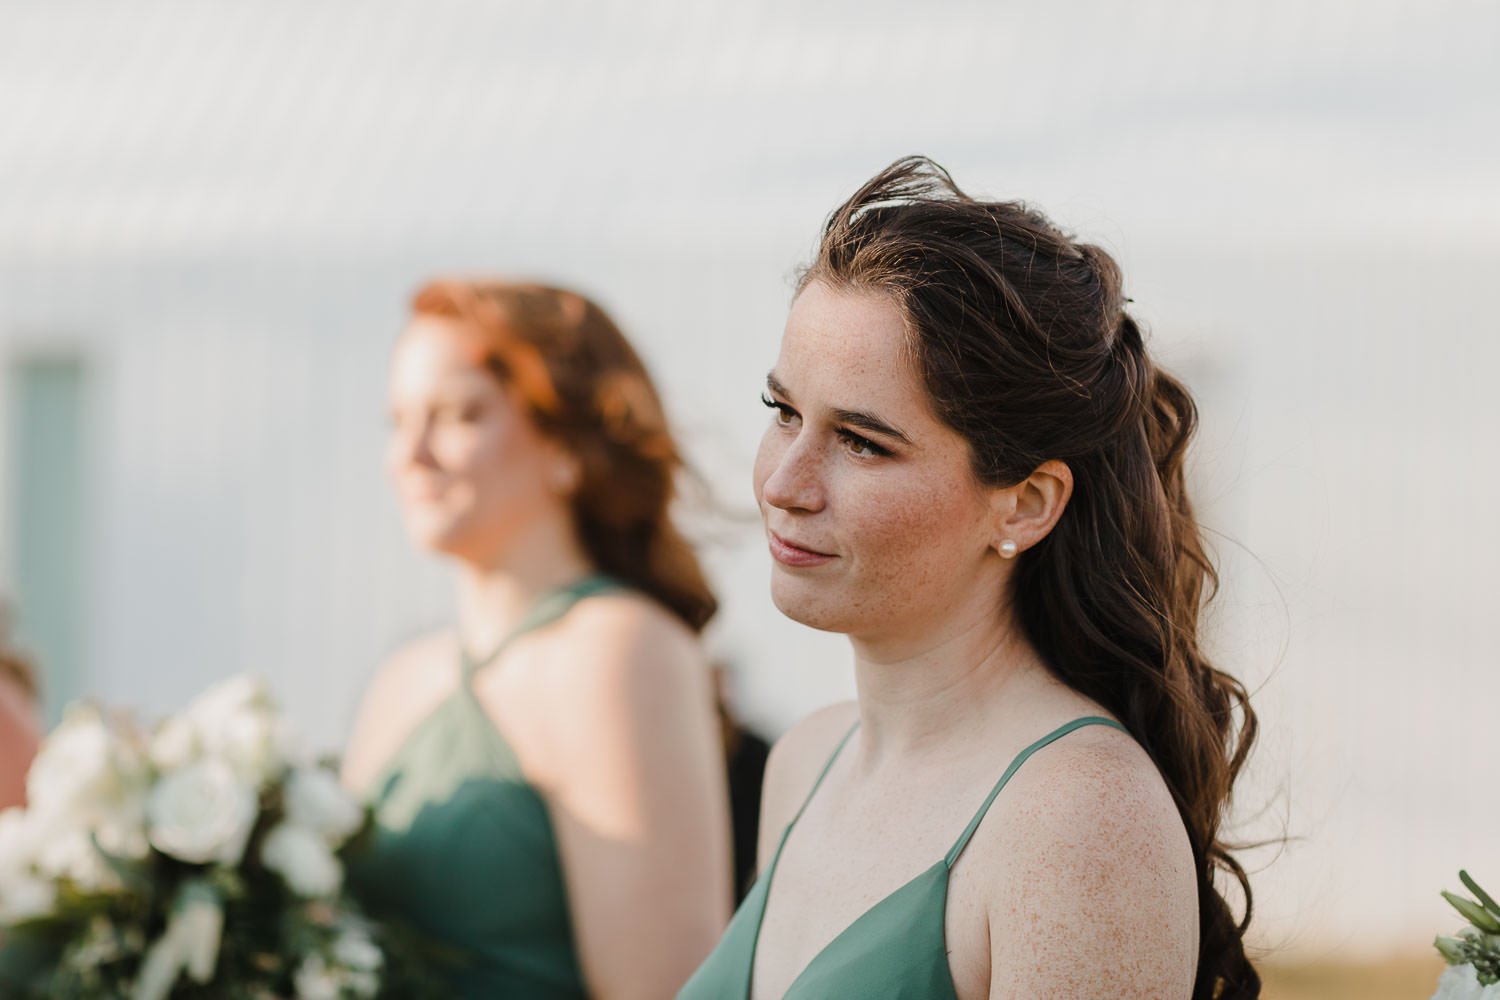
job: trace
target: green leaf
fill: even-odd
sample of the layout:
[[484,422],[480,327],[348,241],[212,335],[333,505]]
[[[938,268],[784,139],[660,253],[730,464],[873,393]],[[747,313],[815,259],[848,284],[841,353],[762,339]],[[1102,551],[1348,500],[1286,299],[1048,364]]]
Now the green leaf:
[[42,926],[12,926],[6,929],[5,939],[0,945],[0,996],[11,997],[45,996],[45,980],[65,947],[65,939]]
[[1481,905],[1495,917],[1500,919],[1500,905],[1488,894],[1484,891],[1466,871],[1460,870],[1459,877],[1464,886],[1474,893]]
[[1467,920],[1477,928],[1488,933],[1500,933],[1500,921],[1483,907],[1467,898],[1444,891],[1440,894]]
[[209,870],[206,877],[213,889],[218,892],[221,898],[225,900],[237,900],[245,898],[249,891],[245,878],[239,871],[225,866],[219,865]]

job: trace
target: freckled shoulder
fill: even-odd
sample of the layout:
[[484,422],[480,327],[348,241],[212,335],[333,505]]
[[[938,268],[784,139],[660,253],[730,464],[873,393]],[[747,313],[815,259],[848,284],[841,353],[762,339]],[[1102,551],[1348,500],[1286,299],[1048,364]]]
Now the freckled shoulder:
[[1136,830],[1154,838],[1180,831],[1186,848],[1185,832],[1166,783],[1145,751],[1126,733],[1100,726],[1078,729],[1034,754],[1015,774],[996,803],[1010,818],[1006,827],[1017,837],[1034,835],[1051,839],[1070,832],[1083,843],[1095,839],[1088,834],[1102,827],[1121,832]]
[[1185,997],[1190,993],[1197,952],[1197,885],[1187,833],[1168,788],[1146,753],[1123,732],[1092,727],[1077,731],[1035,754],[1007,785],[955,870],[980,895],[989,923],[990,957],[995,982],[1003,981],[1005,990],[992,996],[1105,995],[1128,997]]

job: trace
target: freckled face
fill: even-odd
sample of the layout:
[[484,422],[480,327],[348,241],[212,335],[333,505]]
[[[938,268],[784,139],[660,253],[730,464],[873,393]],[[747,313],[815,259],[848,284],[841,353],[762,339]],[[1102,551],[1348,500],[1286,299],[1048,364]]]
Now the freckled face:
[[755,490],[773,558],[772,597],[783,614],[812,627],[864,637],[919,634],[961,603],[994,558],[989,496],[971,475],[968,444],[933,414],[925,391],[905,352],[904,317],[892,299],[876,291],[839,289],[814,281],[796,299],[789,315],[776,365],[768,379],[768,402],[775,410],[758,452],[754,475]]
[[522,405],[488,369],[476,363],[462,331],[445,320],[418,316],[399,340],[392,362],[390,377],[391,432],[386,462],[409,532],[420,546],[483,564],[500,556],[521,531],[565,502],[547,485],[559,452],[535,427]]

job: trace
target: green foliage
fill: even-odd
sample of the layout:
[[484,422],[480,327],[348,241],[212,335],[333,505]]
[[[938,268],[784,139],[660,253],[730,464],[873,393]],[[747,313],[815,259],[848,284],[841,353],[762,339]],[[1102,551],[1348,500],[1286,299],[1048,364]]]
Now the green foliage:
[[[331,953],[340,934],[352,927],[367,933],[384,955],[378,996],[383,1000],[445,998],[451,994],[441,972],[462,963],[462,958],[404,925],[368,922],[347,900],[334,905],[296,900],[269,874],[251,884],[227,871],[216,874],[242,890],[225,903],[225,932],[213,981],[202,985],[181,977],[170,994],[172,1000],[264,1000],[295,995],[294,977],[302,956]],[[165,929],[165,916],[129,896],[86,896],[74,894],[50,917],[9,928],[0,947],[0,996],[17,1000],[111,1000],[128,997],[146,949]]]
[[1449,965],[1473,965],[1479,983],[1484,987],[1500,981],[1500,905],[1473,880],[1466,871],[1460,871],[1459,877],[1464,886],[1478,897],[1478,902],[1446,891],[1440,894],[1470,925],[1453,937],[1438,937],[1433,944]]

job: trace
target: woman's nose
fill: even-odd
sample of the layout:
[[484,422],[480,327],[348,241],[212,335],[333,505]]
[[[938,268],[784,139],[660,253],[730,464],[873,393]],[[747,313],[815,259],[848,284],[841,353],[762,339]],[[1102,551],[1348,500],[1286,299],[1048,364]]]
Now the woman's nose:
[[398,429],[395,434],[394,451],[398,462],[403,465],[415,465],[425,467],[436,467],[436,461],[432,446],[430,422],[423,421],[412,426]]
[[765,501],[779,509],[812,512],[822,509],[826,501],[819,459],[806,433],[802,433],[783,446],[778,453],[770,456],[773,464],[762,488],[762,495]]

